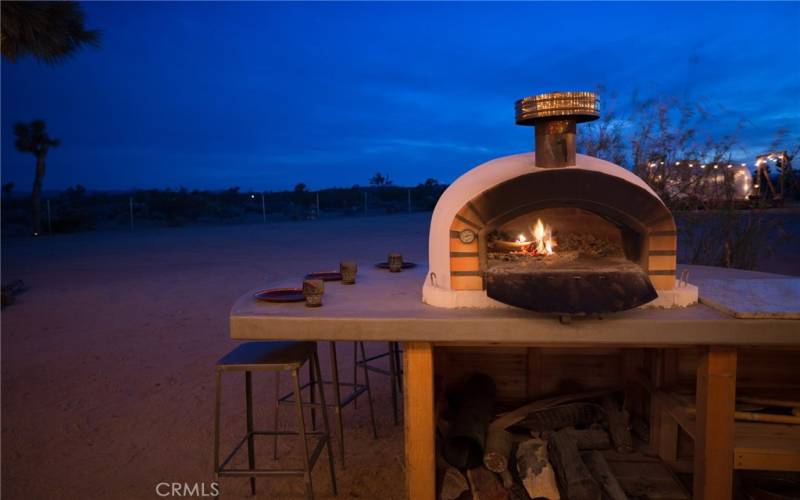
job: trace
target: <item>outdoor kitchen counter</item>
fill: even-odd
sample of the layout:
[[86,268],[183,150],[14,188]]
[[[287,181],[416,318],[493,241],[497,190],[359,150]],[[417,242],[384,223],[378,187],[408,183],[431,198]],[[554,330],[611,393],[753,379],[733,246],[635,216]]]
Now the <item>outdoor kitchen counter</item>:
[[[800,345],[800,322],[774,319],[735,319],[702,304],[680,309],[639,309],[606,315],[602,318],[576,318],[569,324],[562,324],[556,317],[538,314],[515,308],[489,309],[442,309],[421,303],[421,289],[428,268],[421,266],[397,274],[361,265],[357,285],[343,285],[338,282],[326,282],[322,308],[307,308],[302,302],[282,304],[259,302],[253,298],[254,289],[240,297],[233,306],[230,318],[230,338],[243,340],[272,339],[315,340],[414,341],[441,343],[565,344],[572,345],[678,346],[699,345]],[[742,279],[786,278],[781,275],[689,266],[691,280],[702,285],[703,278]],[[292,282],[272,283],[269,286],[301,286],[301,279]]]
[[[440,309],[421,303],[421,290],[428,268],[422,266],[396,274],[362,265],[356,285],[327,282],[321,308],[306,308],[304,303],[274,304],[255,301],[251,290],[236,301],[230,315],[230,336],[238,340],[327,340],[404,341],[406,488],[409,499],[434,500],[436,492],[434,386],[434,346],[464,346],[599,347],[664,348],[697,346],[699,357],[696,372],[696,416],[687,422],[681,409],[665,406],[659,390],[663,380],[657,380],[649,390],[659,417],[651,424],[651,445],[666,462],[677,458],[677,424],[694,435],[694,498],[699,500],[731,498],[733,468],[800,470],[800,437],[793,426],[769,427],[767,436],[741,436],[743,429],[734,420],[738,347],[751,346],[800,348],[800,321],[788,319],[737,319],[701,304],[682,309],[639,309],[597,318],[577,318],[565,325],[556,318],[516,309]],[[788,278],[781,275],[689,266],[689,281],[700,286],[701,301],[704,280],[752,279],[754,284],[768,291],[773,288],[767,280]],[[300,281],[272,283],[268,286],[300,286]]]

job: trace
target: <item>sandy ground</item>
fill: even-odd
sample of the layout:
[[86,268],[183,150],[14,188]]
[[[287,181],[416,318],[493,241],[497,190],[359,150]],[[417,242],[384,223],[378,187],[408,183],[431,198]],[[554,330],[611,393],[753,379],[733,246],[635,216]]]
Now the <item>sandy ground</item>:
[[[228,312],[233,301],[244,292],[275,280],[300,279],[306,272],[336,268],[340,260],[355,260],[363,267],[382,260],[389,251],[400,251],[410,260],[426,263],[429,213],[292,223],[99,232],[31,239],[3,240],[2,281],[22,279],[30,289],[2,313],[2,498],[7,499],[124,499],[157,498],[155,486],[161,482],[204,484],[208,493],[212,476],[213,362],[236,345],[228,337]],[[402,426],[393,426],[388,378],[374,374],[372,378],[380,439],[372,440],[366,403],[344,411],[348,467],[336,466],[341,498],[385,499],[404,498]],[[242,378],[232,375],[224,383],[224,442],[229,446],[244,429]],[[274,388],[269,374],[255,377],[256,425],[264,427],[271,421]],[[259,480],[259,498],[301,498],[304,490],[301,478]],[[224,479],[221,483],[223,498],[248,497],[247,479]],[[800,274],[796,252],[790,251],[787,260],[770,259],[766,270]],[[330,497],[330,487],[323,461],[313,474],[318,498]],[[349,380],[352,372],[352,345],[340,347],[340,372]],[[286,439],[282,444],[280,466],[299,465],[299,456]],[[268,438],[258,443],[257,464],[272,464]],[[320,344],[323,373],[329,373],[327,342]],[[386,344],[369,344],[371,353],[384,349]],[[284,421],[288,427],[292,410],[286,407]]]
[[[228,338],[227,320],[230,305],[243,292],[271,281],[303,276],[306,272],[336,268],[340,260],[352,258],[364,266],[380,261],[391,250],[401,251],[408,259],[426,263],[429,214],[297,223],[96,233],[3,241],[3,280],[22,279],[30,289],[2,313],[2,499],[64,499],[155,498],[158,482],[205,483],[208,492],[212,476],[213,364],[236,344]],[[336,466],[341,498],[387,499],[404,497],[402,427],[392,424],[389,379],[376,374],[372,378],[380,439],[372,439],[365,401],[344,411],[347,467]],[[243,429],[243,381],[233,374],[223,384],[225,443],[231,444]],[[264,427],[272,420],[273,383],[268,373],[255,376],[256,425]],[[302,478],[259,480],[260,498],[300,498],[304,494]],[[223,498],[248,497],[247,479],[222,479]],[[330,487],[323,461],[314,472],[315,491],[320,498],[330,497]],[[340,346],[340,371],[348,380],[352,375],[352,345]],[[287,437],[279,462],[283,466],[300,465]],[[267,437],[258,444],[257,463],[272,464]],[[323,374],[329,372],[327,343],[320,343]],[[291,407],[282,410],[286,425],[294,424]],[[367,348],[378,353],[386,344],[371,344]]]

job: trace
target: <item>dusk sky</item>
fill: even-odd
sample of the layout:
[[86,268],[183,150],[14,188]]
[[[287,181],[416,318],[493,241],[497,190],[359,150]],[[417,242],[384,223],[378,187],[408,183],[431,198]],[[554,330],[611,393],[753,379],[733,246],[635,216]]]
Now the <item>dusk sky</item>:
[[800,143],[800,3],[500,3],[120,3],[84,3],[87,28],[103,31],[102,47],[84,49],[63,65],[50,66],[28,59],[2,63],[2,180],[27,191],[33,179],[34,157],[13,150],[13,123],[40,118],[47,121],[49,132],[63,143],[48,155],[45,191],[80,184],[90,189],[120,189],[157,187],[283,189],[304,181],[311,189],[367,183],[376,170],[387,173],[396,184],[416,184],[431,176],[445,183],[490,158],[533,149],[532,130],[514,125],[514,100],[550,90],[594,90],[599,84],[615,95],[622,112],[634,93],[645,96],[666,95],[701,101],[722,120],[710,126],[717,134],[732,132],[743,119],[741,161],[753,161],[753,155],[769,146],[779,128],[789,129],[791,142]]

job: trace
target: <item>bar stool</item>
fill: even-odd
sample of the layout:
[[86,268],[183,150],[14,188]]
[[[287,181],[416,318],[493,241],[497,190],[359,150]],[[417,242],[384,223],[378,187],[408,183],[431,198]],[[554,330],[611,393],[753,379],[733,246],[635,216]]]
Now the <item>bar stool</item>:
[[[301,366],[308,361],[312,383],[321,379],[321,375],[315,342],[248,342],[240,345],[217,362],[215,386],[216,390],[214,424],[214,463],[215,477],[250,477],[251,494],[255,495],[255,480],[257,476],[279,476],[292,475],[303,476],[305,480],[307,499],[313,499],[311,472],[325,446],[327,450],[333,494],[337,492],[324,391],[319,390],[320,404],[303,402],[299,379]],[[277,375],[282,371],[291,371],[295,396],[294,401],[298,416],[299,432],[278,432],[277,428],[271,431],[258,431],[253,428],[252,371],[274,371]],[[221,374],[232,371],[245,372],[246,428],[247,432],[220,465],[220,449]],[[297,435],[304,452],[302,469],[255,469],[255,456],[254,437],[258,435],[273,435],[276,443],[279,435]],[[324,429],[319,432],[306,432],[303,410],[306,406],[311,407],[313,413],[316,407],[322,410]],[[225,468],[247,441],[248,468]],[[314,451],[310,455],[307,435],[319,436]]]
[[[336,342],[330,340],[329,344],[331,371],[331,380],[327,381],[320,378],[309,377],[309,382],[301,386],[301,391],[320,384],[319,391],[326,385],[333,386],[334,401],[326,406],[334,408],[338,430],[340,458],[342,466],[345,467],[345,456],[344,433],[342,414],[342,410],[351,403],[357,404],[357,399],[362,395],[367,394],[373,437],[377,439],[376,423],[368,371],[367,366],[362,362],[367,358],[363,342],[354,342],[353,362],[354,370],[353,382],[344,382],[339,380],[337,351]],[[276,400],[274,428],[277,432],[278,426],[278,413],[280,405],[293,405],[293,394],[289,393]],[[357,366],[363,366],[364,383],[359,385],[356,374]],[[315,413],[312,406],[312,428],[316,428]],[[279,373],[276,377],[276,395],[280,389]],[[349,392],[343,396],[341,392],[341,387],[351,388]],[[363,361],[358,361],[359,347]],[[277,458],[277,444],[272,452]],[[311,390],[311,401],[314,402],[314,391]]]
[[[364,372],[371,371],[389,376],[391,386],[394,423],[396,426],[399,422],[398,411],[398,393],[402,393],[402,365],[400,356],[401,352],[399,342],[388,342],[388,350],[368,358],[365,356],[355,364],[365,367]],[[385,357],[389,357],[389,369],[387,370],[369,363]],[[354,381],[357,381],[357,376],[355,366],[354,369]],[[363,342],[359,342],[361,346],[363,352]]]

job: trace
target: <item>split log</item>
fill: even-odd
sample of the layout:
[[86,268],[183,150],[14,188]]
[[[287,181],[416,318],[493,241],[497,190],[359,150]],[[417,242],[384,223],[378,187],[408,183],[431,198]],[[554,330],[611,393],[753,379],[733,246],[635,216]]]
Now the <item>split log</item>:
[[549,458],[557,474],[561,490],[569,500],[600,500],[602,495],[600,486],[594,479],[581,458],[577,445],[567,432],[561,431],[547,434]]
[[481,466],[466,470],[471,488],[473,500],[509,500],[508,494],[498,478],[497,475]]
[[508,466],[508,461],[513,444],[513,438],[512,434],[503,429],[490,426],[487,434],[485,450],[483,458],[484,466],[492,472],[501,473],[507,470]]
[[503,486],[507,491],[512,488],[514,483],[514,479],[509,471],[507,469],[499,473],[500,478],[502,482]]
[[484,456],[484,464],[489,470],[499,473],[508,468],[509,458],[513,444],[513,436],[509,433],[505,429],[525,419],[529,414],[582,399],[588,399],[606,395],[612,391],[602,390],[559,396],[536,401],[527,404],[503,415],[498,418],[489,425]]
[[599,483],[603,491],[604,497],[610,500],[627,500],[627,496],[617,480],[603,454],[597,451],[591,451],[581,455],[583,461],[596,481]]
[[548,443],[542,439],[534,438],[519,444],[516,454],[517,468],[523,485],[530,498],[543,498],[553,500],[559,500],[560,496],[553,468],[548,459]]
[[524,488],[521,483],[515,482],[511,489],[507,489],[509,500],[530,500],[529,496]]
[[457,500],[465,491],[469,490],[469,485],[466,478],[455,468],[451,466],[446,468],[441,484],[441,488],[439,496],[440,500]]
[[507,469],[500,474],[502,483],[507,492],[509,500],[530,500],[529,496],[519,479],[513,476],[510,470]]
[[522,420],[529,414],[536,411],[580,400],[585,400],[607,395],[615,391],[609,390],[594,391],[558,396],[540,400],[534,401],[502,415],[490,424],[492,428],[506,429]]
[[493,380],[487,375],[476,373],[470,376],[456,389],[452,390],[448,398],[452,407],[454,416],[446,437],[444,445],[444,456],[448,463],[460,469],[472,468],[482,465],[488,425],[492,416],[496,389]]
[[603,420],[603,409],[597,405],[592,403],[571,403],[533,412],[512,427],[512,429],[523,429],[528,431],[537,432],[556,430],[568,427],[582,427]]
[[597,428],[581,429],[577,429],[569,427],[562,430],[576,441],[577,446],[579,450],[604,450],[612,448],[609,436],[605,430]]
[[620,410],[616,403],[611,398],[607,397],[603,399],[603,408],[605,412],[609,430],[614,447],[619,453],[629,453],[633,451],[633,441],[628,425],[629,417],[628,412],[624,410]]

